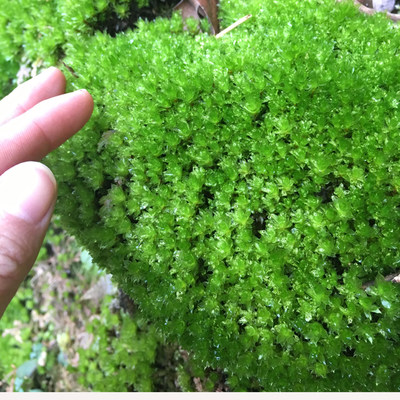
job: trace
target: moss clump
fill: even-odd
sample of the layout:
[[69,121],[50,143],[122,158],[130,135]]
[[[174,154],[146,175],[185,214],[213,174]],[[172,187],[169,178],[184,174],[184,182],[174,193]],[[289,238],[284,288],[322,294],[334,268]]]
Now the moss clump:
[[134,391],[147,392],[153,389],[153,364],[155,360],[157,346],[160,340],[154,332],[154,328],[150,328],[137,317],[122,313],[113,315],[105,301],[99,319],[95,319],[87,325],[88,332],[94,335],[96,341],[87,349],[80,349],[79,365],[70,371],[80,374],[79,384],[95,392],[111,392]]
[[[224,26],[250,12],[254,18],[222,39],[184,32],[179,16],[150,23],[139,22],[137,30],[111,36],[105,33],[84,36],[70,35],[64,47],[65,63],[75,70],[70,88],[87,87],[98,103],[90,125],[47,159],[60,183],[58,210],[66,226],[89,248],[96,262],[106,267],[163,334],[191,352],[197,364],[199,377],[205,366],[225,371],[233,390],[400,390],[399,288],[381,278],[398,269],[400,233],[399,94],[399,33],[383,16],[361,16],[351,2],[336,5],[334,0],[221,1]],[[362,283],[373,280],[377,283],[365,290]]]
[[1,93],[6,93],[15,77],[16,73],[16,65],[31,67],[49,66],[60,62],[64,56],[66,44],[76,39],[84,43],[88,37],[99,31],[107,33],[112,36],[129,28],[134,28],[139,18],[151,20],[158,16],[166,16],[170,13],[174,0],[61,0],[19,0],[15,1],[5,0],[0,0],[0,87]]

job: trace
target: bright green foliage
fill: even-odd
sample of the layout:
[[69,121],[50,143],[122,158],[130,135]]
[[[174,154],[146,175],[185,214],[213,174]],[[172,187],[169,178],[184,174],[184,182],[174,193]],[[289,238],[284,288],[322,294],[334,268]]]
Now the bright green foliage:
[[[235,390],[400,390],[399,286],[384,281],[382,277],[397,270],[400,259],[400,190],[398,84],[400,35],[391,23],[382,16],[368,17],[360,14],[351,2],[338,4],[333,0],[221,1],[221,11],[225,26],[249,12],[255,17],[221,39],[184,31],[179,16],[151,23],[139,22],[139,28],[113,37],[99,32],[84,40],[71,34],[64,48],[66,64],[73,68],[78,78],[69,75],[72,88],[86,87],[96,99],[96,110],[89,126],[47,159],[60,182],[58,210],[64,223],[91,252],[96,262],[108,269],[160,331],[192,353],[200,371],[206,367],[219,368],[228,374],[230,387]],[[374,279],[377,283],[365,290],[361,285]]]
[[[398,157],[399,127],[397,74],[400,66],[397,56],[400,36],[387,20],[360,16],[351,4],[335,5],[330,1],[256,1],[247,8],[241,2],[230,16],[228,3],[224,11],[229,22],[250,10],[256,17],[223,39],[183,33],[179,17],[140,25],[137,31],[111,38],[99,33],[83,46],[74,42],[68,49],[67,61],[79,76],[72,86],[89,88],[98,104],[92,124],[48,161],[61,179],[59,212],[101,264],[106,265],[120,283],[165,334],[193,352],[200,365],[226,369],[233,389],[300,390],[399,390],[399,289],[378,277],[394,271],[399,261],[399,168]],[[377,278],[377,285],[365,291],[361,283]]]
[[0,0],[0,44],[1,52],[7,59],[14,60],[22,55],[28,60],[44,59],[48,62],[57,62],[63,50],[63,45],[73,37],[84,40],[85,36],[93,33],[96,28],[104,27],[105,31],[108,26],[100,24],[105,24],[107,18],[114,18],[116,23],[128,17],[128,14],[141,7],[148,5],[148,1],[110,0],[84,0],[80,1],[72,0],[33,0],[29,1],[21,0]]
[[[63,309],[63,313],[57,313],[42,295],[48,288],[38,285],[38,275],[31,273],[14,298],[0,321],[0,392],[11,389],[16,392],[39,391],[56,391],[64,386],[58,382],[61,376],[66,390],[119,391],[148,391],[153,389],[155,354],[162,350],[162,340],[147,323],[136,314],[130,316],[120,308],[121,303],[118,297],[106,297],[91,306],[92,314],[88,313],[90,305],[86,300],[82,301],[81,296],[90,281],[97,281],[106,274],[96,266],[84,252],[80,253],[75,241],[65,238],[65,234],[53,221],[39,254],[38,261],[45,264],[55,257],[55,254],[49,255],[47,249],[53,249],[57,257],[57,270],[62,269],[62,263],[68,264],[69,278],[64,282],[73,284],[73,291],[81,294],[74,299],[74,306],[69,305],[67,300],[62,304],[57,302],[57,282],[60,286],[60,278],[55,270],[53,276],[42,270],[41,274],[46,274],[53,288],[52,298],[58,309]],[[79,339],[79,334],[71,337],[70,332],[79,333],[79,329],[70,326],[76,324],[88,338],[87,345],[83,347]],[[62,246],[62,250],[57,252],[58,246]],[[32,289],[32,281],[36,281]],[[53,313],[54,319],[49,315]]]
[[88,35],[92,35],[96,31],[106,31],[111,34],[125,29],[129,26],[133,27],[143,7],[159,8],[164,5],[166,0],[29,0],[0,0],[0,90],[7,89],[2,87],[3,78],[7,84],[10,79],[15,78],[15,66],[19,63],[23,65],[42,65],[47,66],[58,63],[63,57],[65,50],[65,45],[73,39],[84,43]]
[[73,1],[51,1],[35,0],[28,2],[23,0],[18,1],[2,0],[0,4],[0,45],[2,55],[8,60],[30,60],[34,61],[44,58],[49,62],[57,62],[67,35],[79,35],[85,26],[85,22],[101,11],[101,3],[108,4],[108,2],[83,1],[78,3]]
[[70,370],[74,372],[78,372],[80,377],[79,381],[85,387],[93,391],[107,391],[116,392],[132,390],[139,391],[152,391],[153,364],[155,360],[157,346],[160,341],[153,328],[149,328],[146,324],[137,317],[133,318],[127,314],[122,313],[115,314],[110,311],[110,305],[105,300],[100,318],[95,320],[87,325],[88,333],[94,335],[95,340],[89,349],[80,350],[79,366]]
[[31,300],[32,291],[28,289],[16,294],[3,318],[0,321],[0,346],[1,350],[0,365],[0,388],[2,388],[2,380],[9,379],[12,375],[15,366],[23,365],[26,361],[30,360],[30,356],[32,349],[32,343],[28,340],[30,333],[28,324],[29,320],[29,303]]
[[11,61],[7,61],[3,58],[1,52],[0,55],[0,95],[3,94],[9,93],[13,87],[13,79],[16,77],[18,69],[18,63]]

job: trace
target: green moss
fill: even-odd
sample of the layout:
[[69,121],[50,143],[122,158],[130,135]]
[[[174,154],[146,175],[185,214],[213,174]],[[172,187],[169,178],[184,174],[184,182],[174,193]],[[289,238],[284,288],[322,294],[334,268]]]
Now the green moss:
[[155,333],[153,328],[147,326],[140,318],[124,313],[113,314],[110,310],[110,302],[105,300],[102,308],[100,317],[87,324],[88,333],[93,335],[94,341],[88,349],[81,349],[79,353],[79,367],[70,367],[70,371],[79,374],[79,383],[86,388],[96,392],[105,392],[138,391],[143,392],[153,390],[152,378],[154,373],[153,366],[156,356],[156,350],[160,339]]
[[[333,0],[221,1],[221,13],[224,27],[248,12],[255,16],[222,39],[184,32],[180,16],[148,23],[139,21],[137,30],[112,36],[98,31],[84,37],[70,35],[64,47],[65,63],[75,71],[77,78],[69,74],[70,89],[87,88],[95,97],[96,107],[92,120],[84,130],[47,159],[61,184],[58,210],[66,226],[89,248],[96,262],[108,269],[126,292],[130,294],[146,316],[171,341],[176,341],[191,353],[200,370],[209,367],[226,371],[232,390],[339,390],[343,391],[400,390],[399,349],[399,287],[381,278],[399,268],[400,212],[398,144],[399,140],[398,83],[400,36],[391,23],[382,16],[368,17],[360,14],[351,2],[336,5]],[[376,284],[364,290],[363,283],[376,279]]]
[[[98,31],[107,32],[110,36],[136,26],[136,22],[139,18],[152,19],[159,15],[168,15],[173,0],[84,0],[80,1],[72,0],[34,0],[30,1],[22,0],[11,1],[7,0],[0,0],[0,69],[1,73],[0,82],[0,93],[6,93],[10,87],[9,83],[16,83],[16,68],[19,64],[28,67],[44,67],[61,64],[68,43],[76,40],[84,44],[88,37]],[[3,87],[3,79],[7,85]]]
[[[28,325],[30,312],[29,303],[31,301],[32,291],[27,289],[18,292],[8,308],[8,312],[5,314],[0,323],[0,343],[2,348],[8,350],[3,352],[0,362],[0,373],[1,381],[9,378],[13,373],[16,366],[19,367],[25,362],[30,359],[30,355],[32,351],[32,343],[28,340],[30,333]],[[9,382],[0,382],[0,389],[5,390],[5,385]]]

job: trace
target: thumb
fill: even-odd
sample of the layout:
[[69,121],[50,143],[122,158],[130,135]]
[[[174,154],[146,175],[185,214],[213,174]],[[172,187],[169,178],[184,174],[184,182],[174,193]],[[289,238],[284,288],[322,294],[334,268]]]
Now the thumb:
[[35,261],[39,251],[51,218],[55,203],[57,190],[55,178],[48,168],[38,162],[25,162],[12,167],[0,176],[0,317]]

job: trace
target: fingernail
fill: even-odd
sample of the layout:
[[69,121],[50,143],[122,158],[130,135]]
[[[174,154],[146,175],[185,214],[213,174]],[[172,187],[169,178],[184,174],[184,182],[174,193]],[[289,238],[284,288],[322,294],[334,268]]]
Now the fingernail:
[[51,66],[47,68],[42,71],[41,74],[44,74],[49,73],[53,71],[58,70],[56,67],[52,66]]
[[52,207],[55,201],[57,188],[55,178],[49,169],[42,164],[34,162],[28,162],[17,165],[5,172],[0,178],[0,212],[8,214],[24,220],[29,223],[34,224],[40,223]]
[[80,89],[75,92],[75,93],[79,94],[83,94],[91,96],[89,92],[85,89]]
[[46,77],[46,76],[52,74],[50,73],[54,73],[52,72],[57,69],[53,66],[50,67],[45,69],[40,72],[37,76]]

